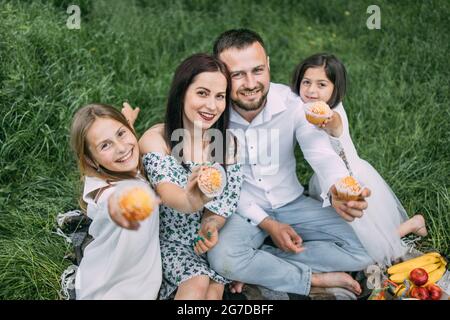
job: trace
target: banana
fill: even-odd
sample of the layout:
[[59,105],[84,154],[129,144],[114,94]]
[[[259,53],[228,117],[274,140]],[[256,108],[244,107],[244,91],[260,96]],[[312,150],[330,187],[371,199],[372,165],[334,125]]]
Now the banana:
[[447,262],[445,258],[441,256],[440,258],[441,262],[444,266],[447,266]]
[[390,276],[389,279],[394,282],[398,284],[404,283],[402,282],[409,277],[409,273],[407,272],[400,272],[402,273],[397,273]]
[[443,257],[437,252],[430,252],[423,255],[429,256],[432,256],[440,258],[441,257]]
[[423,269],[427,271],[428,275],[429,274],[435,270],[439,269],[442,265],[442,263],[440,262],[433,264],[422,267]]
[[[390,276],[389,279],[394,282],[398,284],[403,283],[404,280],[409,278],[409,276],[410,272],[416,267],[412,267],[410,270],[403,272],[395,273]],[[423,268],[429,275],[432,271],[436,270],[441,267],[441,263],[439,260],[439,262],[431,264],[424,266],[420,267]]]
[[406,286],[403,284],[401,285],[396,289],[394,293],[396,297],[398,297],[402,296],[402,295],[405,291],[406,290]]
[[402,262],[392,266],[387,270],[389,274],[393,274],[403,272],[410,272],[412,269],[421,267],[436,263],[441,261],[440,256],[438,257],[437,258],[434,254],[436,253],[430,253],[432,254],[427,254]]
[[438,252],[430,252],[423,254],[427,256],[432,256],[440,258],[442,258],[442,255]]
[[428,280],[428,282],[424,285],[426,286],[430,284],[434,284],[436,282],[443,276],[446,271],[446,267],[445,265],[441,265],[439,268],[429,273]]

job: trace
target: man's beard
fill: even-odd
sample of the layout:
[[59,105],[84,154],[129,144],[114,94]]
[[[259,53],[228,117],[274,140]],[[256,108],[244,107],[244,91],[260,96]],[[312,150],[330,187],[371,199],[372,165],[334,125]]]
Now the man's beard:
[[[246,111],[254,111],[259,109],[265,103],[268,93],[268,89],[261,97],[261,98],[254,102],[248,103],[246,103],[240,100],[232,100],[233,104],[237,107]],[[262,85],[260,88],[261,91],[264,91],[264,87]]]

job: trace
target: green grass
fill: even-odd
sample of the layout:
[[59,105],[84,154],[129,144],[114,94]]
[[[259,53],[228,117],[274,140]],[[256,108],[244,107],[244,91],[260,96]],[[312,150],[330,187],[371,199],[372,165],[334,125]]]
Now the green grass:
[[[407,1],[378,1],[382,14],[381,29],[371,31],[366,28],[367,8],[372,1],[263,1],[172,1],[168,3],[153,1],[4,1],[0,2],[0,299],[58,299],[59,276],[69,262],[63,259],[68,249],[62,238],[54,234],[56,214],[77,207],[77,199],[80,189],[75,163],[68,146],[68,130],[71,117],[77,108],[89,102],[98,101],[119,106],[125,100],[142,109],[136,128],[141,133],[152,124],[162,121],[166,97],[173,72],[182,59],[195,52],[210,52],[215,37],[226,29],[237,27],[249,27],[260,33],[266,41],[271,60],[272,81],[288,83],[294,66],[307,55],[321,51],[332,51],[341,58],[349,71],[349,90],[345,103],[355,144],[361,156],[372,164],[391,186],[410,214],[421,210],[427,218],[430,236],[422,242],[423,248],[435,248],[448,253],[450,240],[450,178],[449,73],[448,62],[449,42],[448,31],[450,5],[448,1],[424,1],[419,3]],[[82,12],[81,30],[66,29],[66,7],[72,3],[80,3]],[[303,161],[298,161],[298,172],[302,183],[307,183],[312,171]]]

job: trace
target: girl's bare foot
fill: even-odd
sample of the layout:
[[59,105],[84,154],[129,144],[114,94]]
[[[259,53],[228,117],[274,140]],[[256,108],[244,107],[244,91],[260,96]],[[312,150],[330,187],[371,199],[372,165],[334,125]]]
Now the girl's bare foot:
[[352,278],[349,274],[342,272],[329,272],[327,273],[313,273],[311,281],[311,285],[317,287],[339,287],[347,289],[351,291],[357,295],[361,294],[362,290],[358,282]]
[[415,228],[412,232],[413,233],[419,236],[423,237],[427,236],[428,233],[427,230],[424,217],[420,214],[416,214],[409,220],[412,220]]
[[412,233],[418,236],[423,237],[427,236],[427,231],[424,217],[420,214],[416,214],[411,218],[406,221],[399,226],[398,231],[400,235],[400,237],[404,237],[408,234]]
[[233,281],[230,285],[230,289],[231,293],[241,293],[243,288],[244,284],[243,282],[235,281]]

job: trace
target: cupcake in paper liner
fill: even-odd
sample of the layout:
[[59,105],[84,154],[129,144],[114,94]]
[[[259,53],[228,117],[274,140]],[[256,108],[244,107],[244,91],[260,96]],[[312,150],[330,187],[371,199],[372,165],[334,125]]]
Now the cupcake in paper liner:
[[226,174],[223,168],[220,164],[215,164],[211,166],[201,166],[198,177],[198,185],[200,189],[207,197],[211,198],[219,196],[223,191],[225,187],[226,183]]
[[362,199],[361,194],[363,187],[355,178],[351,176],[348,176],[341,179],[335,184],[339,200],[349,201],[353,201]]
[[321,125],[327,118],[331,117],[333,112],[328,105],[328,104],[322,101],[316,101],[318,102],[314,102],[305,104],[305,111],[306,119],[311,123],[315,125]]
[[116,192],[116,196],[118,201],[118,205],[121,210],[124,217],[130,221],[141,221],[150,216],[158,202],[154,192],[146,183],[137,181],[129,180],[131,181],[124,181],[120,183]]

